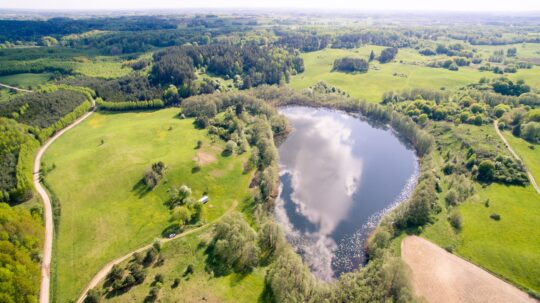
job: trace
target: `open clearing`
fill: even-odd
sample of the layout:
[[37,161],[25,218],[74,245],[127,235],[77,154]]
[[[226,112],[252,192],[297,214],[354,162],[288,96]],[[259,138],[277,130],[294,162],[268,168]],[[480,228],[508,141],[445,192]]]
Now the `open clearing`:
[[[248,155],[225,157],[221,156],[222,143],[215,143],[216,162],[203,167],[198,171],[193,171],[196,141],[201,140],[205,146],[210,144],[205,131],[194,129],[192,119],[181,120],[175,117],[179,110],[173,108],[160,111],[116,114],[97,113],[57,140],[49,149],[44,157],[45,169],[50,171],[45,178],[61,204],[61,218],[55,241],[53,277],[53,296],[56,302],[66,302],[75,299],[97,271],[110,261],[152,241],[168,226],[169,212],[164,203],[168,197],[167,190],[170,186],[185,184],[191,187],[195,198],[202,196],[203,192],[207,192],[211,199],[207,207],[206,221],[214,220],[232,206],[235,200],[241,203],[248,195],[249,174],[242,174],[243,163]],[[164,178],[154,190],[148,192],[139,184],[145,170],[153,163],[162,160],[167,166]],[[216,170],[224,172],[218,176],[212,173]]]
[[338,49],[326,49],[319,51],[302,54],[306,71],[291,78],[291,87],[299,89],[306,88],[322,81],[342,89],[354,97],[373,102],[379,102],[384,92],[392,90],[399,90],[417,87],[438,90],[442,87],[453,89],[477,81],[483,77],[494,77],[494,73],[483,73],[471,67],[462,68],[457,72],[439,68],[433,68],[422,66],[423,62],[434,59],[422,56],[412,49],[400,49],[395,61],[387,64],[380,64],[376,61],[370,62],[370,69],[367,73],[359,74],[353,74],[338,72],[332,72],[333,63],[335,59],[347,56],[354,57],[368,58],[372,48],[378,56],[383,47],[377,46],[364,46],[357,49],[348,50]]
[[19,74],[4,76],[0,76],[0,83],[25,89],[32,87],[34,88],[41,84],[43,84],[49,80],[52,74],[48,73],[37,73],[39,74],[31,73],[23,73]]
[[[320,51],[305,53],[301,55],[304,60],[305,71],[291,78],[290,84],[292,88],[301,89],[307,88],[321,81],[337,87],[348,93],[353,97],[373,102],[380,102],[383,92],[415,88],[436,89],[455,89],[471,83],[477,82],[483,77],[494,78],[503,76],[488,72],[482,72],[474,67],[461,67],[458,72],[440,68],[433,68],[424,66],[426,62],[437,60],[448,59],[448,56],[435,56],[429,57],[423,56],[413,49],[400,49],[396,58],[392,63],[382,64],[375,60],[370,63],[370,70],[366,73],[355,74],[338,72],[332,72],[333,63],[335,59],[346,57],[355,57],[367,59],[372,49],[377,56],[384,47],[367,45],[359,48],[349,50],[328,48]],[[516,73],[507,76],[514,80],[522,79],[535,88],[540,86],[540,68],[536,66],[531,69],[520,70]],[[528,52],[523,51],[523,56],[539,56],[532,52],[533,48],[529,45]],[[485,49],[483,55],[488,56],[491,52]]]
[[502,132],[502,133],[512,148],[513,148],[523,161],[526,166],[533,176],[537,183],[539,182],[540,178],[540,144],[531,143],[521,138],[515,137],[509,132]]
[[[144,283],[135,286],[125,293],[120,295],[106,298],[106,302],[143,302],[151,287],[156,274],[162,274],[164,278],[163,289],[159,302],[240,302],[251,303],[259,300],[264,288],[265,268],[258,267],[253,272],[245,274],[232,273],[224,276],[213,276],[206,271],[207,265],[206,243],[211,239],[210,229],[178,239],[163,244],[161,253],[165,260],[164,265],[148,268],[148,274]],[[193,265],[194,273],[188,276],[183,275],[188,265]],[[172,285],[175,278],[181,278],[179,286],[174,288]]]
[[537,302],[525,293],[476,266],[447,252],[431,242],[416,236],[408,236],[402,242],[401,253],[404,261],[412,270],[413,287],[418,295],[423,297],[429,302],[451,302],[478,303],[483,302],[498,303],[515,302],[513,303]]

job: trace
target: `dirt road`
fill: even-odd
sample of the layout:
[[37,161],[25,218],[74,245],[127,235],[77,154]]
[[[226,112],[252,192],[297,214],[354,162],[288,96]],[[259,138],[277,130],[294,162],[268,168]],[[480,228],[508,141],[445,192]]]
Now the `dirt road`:
[[[507,141],[506,139],[500,131],[498,126],[498,122],[496,119],[493,124],[497,133],[501,139],[515,159],[522,163],[524,163],[517,153],[515,152]],[[540,188],[536,182],[533,176],[526,166],[524,164],[526,172],[531,183],[539,195],[540,195]]]
[[5,88],[14,90],[22,92],[32,92],[31,90],[23,89],[12,86],[6,84],[0,83],[0,87],[4,87]]
[[43,255],[41,270],[41,282],[39,298],[39,303],[49,303],[50,287],[50,268],[52,252],[53,234],[54,232],[52,208],[50,199],[46,191],[41,184],[39,172],[41,164],[42,156],[50,145],[67,131],[77,125],[93,113],[94,109],[79,118],[70,125],[58,132],[52,137],[39,149],[35,158],[33,170],[33,179],[36,190],[41,197],[44,206],[45,232]]
[[505,303],[509,302],[518,303],[537,303],[537,301],[530,297],[524,292],[475,265],[452,254],[425,239],[415,236],[408,236],[402,241],[401,248],[402,259],[412,270],[412,283],[417,295],[425,298],[428,302],[437,303],[452,303],[456,302],[471,303]]

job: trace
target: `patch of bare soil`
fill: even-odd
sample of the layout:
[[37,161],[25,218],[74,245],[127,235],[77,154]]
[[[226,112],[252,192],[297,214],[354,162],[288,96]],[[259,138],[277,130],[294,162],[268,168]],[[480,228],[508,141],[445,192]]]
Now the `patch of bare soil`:
[[199,150],[193,160],[195,161],[201,166],[207,165],[213,163],[217,161],[217,160],[216,156],[212,153],[203,150]]
[[531,303],[538,302],[519,289],[509,284],[477,266],[454,255],[434,244],[422,238],[415,236],[408,236],[401,243],[401,255],[404,262],[412,269],[412,283],[416,294],[429,302],[437,303],[452,302],[479,303],[504,303],[508,302],[519,303]]

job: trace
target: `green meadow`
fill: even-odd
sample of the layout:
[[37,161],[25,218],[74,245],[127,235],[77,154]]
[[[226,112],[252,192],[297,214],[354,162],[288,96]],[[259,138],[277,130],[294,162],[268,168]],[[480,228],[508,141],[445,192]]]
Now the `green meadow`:
[[[249,196],[248,187],[250,175],[241,173],[248,155],[225,157],[221,155],[224,143],[220,142],[212,143],[205,130],[194,129],[192,119],[181,119],[177,118],[178,110],[173,108],[158,111],[114,114],[96,112],[81,124],[65,134],[49,148],[44,158],[44,168],[47,172],[46,180],[61,205],[60,222],[56,234],[53,296],[56,302],[67,302],[77,298],[80,292],[101,267],[110,261],[153,241],[169,224],[169,209],[163,204],[168,198],[167,190],[172,186],[185,184],[192,188],[194,197],[198,199],[206,192],[211,200],[206,205],[206,217],[202,220],[209,222],[219,217],[226,211]],[[147,191],[140,183],[146,169],[159,160],[166,164],[164,179],[151,191]],[[198,139],[203,141],[203,148],[195,149]],[[193,170],[197,164],[201,171]]]
[[86,58],[82,59],[83,62],[77,64],[75,70],[76,73],[91,77],[103,78],[108,79],[118,78],[126,75],[133,71],[130,67],[126,67],[122,66],[122,62],[118,60],[115,60],[103,57],[98,57],[90,61]]
[[9,85],[21,88],[25,88],[25,89],[30,87],[34,88],[49,81],[52,74],[48,73],[23,73],[19,74],[4,76],[0,76],[0,83]]
[[[142,284],[134,286],[127,292],[116,296],[106,297],[106,302],[143,302],[154,282],[154,277],[159,273],[165,278],[160,294],[159,302],[235,302],[244,303],[258,302],[263,293],[264,287],[265,267],[256,267],[253,272],[243,274],[233,273],[221,276],[215,276],[207,272],[207,261],[206,246],[212,236],[210,229],[168,242],[162,246],[161,254],[165,261],[163,265],[147,267],[147,278]],[[194,268],[193,274],[185,275],[185,271],[190,264]],[[180,282],[177,288],[173,286],[174,280],[179,278]]]
[[521,158],[526,166],[529,170],[535,179],[537,183],[540,181],[540,144],[531,143],[521,138],[515,137],[509,132],[503,132],[503,134],[510,145]]
[[[536,238],[540,240],[540,197],[531,185],[525,186],[508,186],[494,183],[487,186],[475,185],[476,191],[474,195],[456,207],[462,218],[462,229],[457,231],[449,224],[448,217],[450,211],[444,203],[444,197],[448,189],[444,184],[438,199],[442,209],[434,223],[426,226],[422,231],[422,236],[436,243],[444,248],[451,249],[454,253],[524,289],[540,292],[540,282],[537,278],[540,274],[540,252]],[[481,127],[461,124],[451,132],[446,133],[441,139],[445,147],[434,155],[437,160],[437,166],[442,167],[445,163],[442,156],[449,150],[460,150],[459,144],[453,139],[454,133],[472,143],[475,148],[487,150],[496,149],[500,155],[511,156],[503,143],[497,135],[492,125],[488,124]],[[529,152],[528,143],[505,132],[506,137],[517,152],[523,155],[525,163],[529,168],[538,167],[537,158],[532,156]],[[493,213],[500,215],[500,220],[495,220],[490,217]],[[538,151],[529,150],[533,153]]]
[[380,64],[376,60],[370,63],[370,70],[366,73],[356,74],[337,72],[332,72],[333,63],[335,59],[348,56],[368,59],[370,51],[373,50],[377,56],[383,48],[378,46],[364,46],[359,48],[350,50],[340,49],[326,49],[319,51],[301,54],[304,61],[305,71],[293,77],[290,84],[293,88],[300,89],[307,88],[321,81],[328,83],[345,91],[353,97],[373,102],[379,102],[384,92],[392,90],[400,90],[413,88],[440,89],[455,89],[473,82],[477,82],[483,77],[494,77],[494,73],[483,73],[471,67],[464,67],[457,71],[451,71],[440,68],[434,68],[423,66],[429,60],[433,60],[439,57],[426,57],[422,56],[412,49],[400,49],[396,58],[392,63]]

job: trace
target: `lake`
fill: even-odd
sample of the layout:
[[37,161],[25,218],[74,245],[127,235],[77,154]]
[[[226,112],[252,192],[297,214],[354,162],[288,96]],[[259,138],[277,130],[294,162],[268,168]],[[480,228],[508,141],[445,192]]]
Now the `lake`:
[[282,227],[288,240],[302,257],[304,261],[319,278],[326,281],[331,281],[343,273],[354,270],[364,262],[364,246],[366,238],[386,212],[409,196],[416,183],[418,171],[418,162],[414,150],[398,138],[392,129],[343,112],[327,109],[294,106],[279,109],[289,120],[292,130],[287,139],[279,146],[280,164],[280,192],[276,202],[275,217]]

